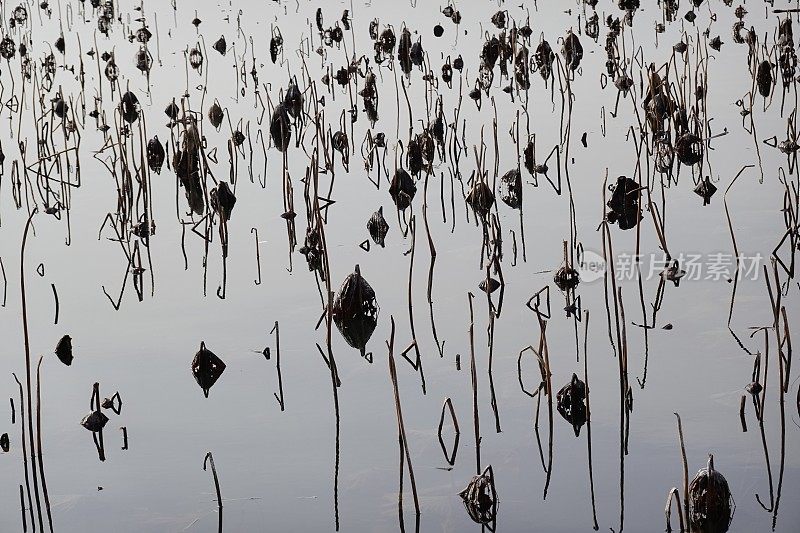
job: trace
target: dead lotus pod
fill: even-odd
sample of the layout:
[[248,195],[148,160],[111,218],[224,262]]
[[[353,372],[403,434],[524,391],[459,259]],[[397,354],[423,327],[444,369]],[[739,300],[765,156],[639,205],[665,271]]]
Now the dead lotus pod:
[[514,67],[515,80],[520,89],[527,90],[530,88],[529,68],[529,52],[527,48],[522,45],[515,58]]
[[283,48],[283,39],[279,32],[274,33],[270,41],[269,49],[270,53],[270,57],[273,64],[275,64],[277,60],[278,56],[281,52]]
[[104,71],[105,75],[109,81],[113,83],[118,79],[120,71],[113,58],[113,57],[107,63]]
[[132,92],[128,91],[123,96],[119,107],[120,113],[125,121],[132,125],[139,117],[139,102],[137,97]]
[[675,155],[673,147],[672,148],[670,137],[668,133],[660,133],[654,140],[654,162],[656,170],[661,173],[668,173],[672,171]]
[[367,73],[364,80],[364,87],[359,93],[365,100],[376,99],[378,95],[377,90],[377,85],[375,76],[373,71],[370,69]]
[[209,120],[211,124],[214,128],[218,130],[222,124],[224,117],[224,111],[216,100],[213,105],[209,108],[208,115]]
[[203,391],[206,398],[208,398],[210,389],[222,375],[226,368],[225,363],[217,356],[212,352],[206,348],[204,342],[202,342],[199,350],[195,355],[191,367],[194,378]]
[[168,105],[165,109],[165,113],[170,119],[174,121],[178,118],[180,110],[178,106],[177,106],[174,101]]
[[768,60],[764,60],[759,65],[757,71],[756,80],[759,92],[764,98],[769,98],[772,88],[773,79],[772,70],[772,65]]
[[396,43],[396,36],[391,28],[386,28],[381,34],[378,43],[376,43],[376,47],[379,47],[382,52],[387,55],[392,54],[394,50]]
[[554,282],[559,289],[564,292],[575,289],[580,282],[579,273],[573,268],[567,265],[564,265],[557,270],[554,276]]
[[137,42],[144,44],[148,43],[151,38],[152,38],[152,34],[147,27],[140,27],[136,32],[135,38]]
[[152,64],[152,58],[148,51],[145,47],[141,47],[137,52],[135,56],[136,65],[137,69],[143,73],[147,73],[151,70]]
[[430,131],[433,137],[440,145],[444,145],[445,126],[444,121],[443,113],[438,113],[433,125],[430,129]]
[[333,28],[329,29],[326,33],[327,37],[330,39],[331,43],[341,43],[343,36],[343,32],[337,23]]
[[4,37],[0,43],[0,54],[4,59],[9,60],[15,55],[16,51],[16,45],[14,41],[9,37]]
[[65,118],[69,110],[69,106],[64,100],[64,99],[59,96],[53,102],[53,113],[60,118],[63,119]]
[[578,272],[573,268],[568,256],[568,241],[563,241],[563,257],[564,257],[562,265],[556,272],[554,276],[554,282],[561,291],[568,293],[576,288],[580,282],[580,277]]
[[216,188],[211,191],[210,196],[210,202],[212,207],[220,216],[224,221],[228,221],[230,218],[237,199],[226,182],[222,181]]
[[506,12],[501,10],[495,13],[490,19],[493,24],[499,29],[504,29],[506,25],[507,16]]
[[348,137],[345,131],[337,131],[332,135],[331,142],[333,148],[343,154],[347,151],[348,143]]
[[634,228],[642,218],[641,209],[639,205],[639,184],[634,180],[623,176],[619,176],[616,184],[613,188],[612,197],[606,204],[610,209],[606,216],[607,220],[612,224],[617,223],[622,230],[628,230]]
[[583,56],[583,48],[576,34],[575,34],[570,30],[567,35],[562,46],[562,50],[561,51],[566,63],[566,67],[573,71],[577,69],[579,66]]
[[322,281],[326,281],[325,271],[322,267],[322,259],[323,251],[320,236],[318,230],[310,227],[307,227],[306,234],[304,241],[304,245],[297,251],[301,254],[305,256],[307,263],[310,272],[315,270],[319,272]]
[[17,24],[23,24],[27,21],[28,17],[28,13],[26,7],[21,4],[14,9],[12,14],[14,19]]
[[594,12],[591,17],[587,18],[585,26],[585,32],[588,37],[596,41],[598,40],[600,29],[599,22],[599,18],[596,12]]
[[634,81],[628,76],[624,74],[620,74],[614,81],[614,86],[626,96],[628,92],[634,84]]
[[232,134],[231,140],[236,147],[242,146],[246,139],[246,138],[243,132],[237,129]]
[[711,198],[717,191],[717,187],[711,182],[709,177],[706,177],[700,182],[694,190],[695,193],[703,198],[704,202],[703,205],[709,205]]
[[788,15],[779,22],[779,38],[777,44],[781,47],[787,47],[793,48],[794,46],[792,20]]
[[319,32],[323,32],[323,15],[322,8],[318,6],[315,16],[316,25]]
[[410,58],[413,65],[418,66],[422,66],[424,58],[424,50],[421,43],[421,40],[417,40],[412,46],[410,52]]
[[474,476],[465,489],[459,493],[470,517],[475,522],[481,524],[489,524],[495,521],[498,501],[492,467],[489,464],[480,475]]
[[728,531],[735,507],[728,483],[724,476],[714,469],[713,455],[709,455],[707,468],[701,469],[696,475],[689,485],[689,523],[691,530],[703,533],[724,533]]
[[[377,18],[370,21],[368,30],[370,37],[373,41],[377,41],[379,37],[378,34],[378,27],[379,23]],[[321,24],[320,22],[320,26],[319,30],[322,31]]]
[[498,59],[500,56],[500,51],[501,47],[500,42],[496,36],[493,36],[492,38],[484,42],[480,56],[482,64],[487,66],[488,70],[492,70],[496,64]]
[[378,246],[385,247],[385,238],[389,230],[389,226],[383,215],[383,207],[381,206],[378,211],[377,211],[372,215],[367,223],[367,228],[372,239]]
[[488,64],[482,62],[479,68],[479,73],[477,81],[478,86],[484,91],[488,94],[490,90],[493,83],[494,77],[494,72],[492,68],[490,68]]
[[166,155],[163,146],[157,136],[156,136],[147,143],[147,159],[150,170],[160,174]]
[[365,110],[370,121],[373,125],[378,119],[378,93],[375,75],[370,68],[365,76],[364,87],[358,94],[362,97]]
[[349,85],[350,79],[350,75],[351,73],[349,69],[344,66],[338,69],[334,77],[336,81],[340,86],[345,87]]
[[786,46],[788,47],[784,47],[779,57],[779,61],[782,83],[785,88],[789,86],[793,81],[795,76],[798,63],[797,55],[792,47]]
[[580,380],[575,373],[573,375],[571,381],[559,390],[557,394],[557,409],[563,418],[572,425],[576,436],[579,436],[581,428],[587,422],[587,413],[585,404],[586,394],[586,388],[585,383]]
[[59,360],[67,366],[71,366],[73,359],[72,340],[69,335],[64,335],[59,341],[55,349],[55,353]]
[[410,31],[406,28],[403,29],[398,47],[398,58],[402,72],[408,76],[411,72],[412,66],[411,50],[412,44]]
[[418,135],[409,141],[406,156],[406,162],[411,175],[417,176],[423,168],[423,155],[420,137]]
[[512,169],[504,174],[501,179],[501,200],[513,209],[521,209],[523,196],[521,174],[518,169]]
[[199,133],[194,123],[190,123],[183,134],[181,149],[174,152],[173,163],[173,168],[181,184],[184,188],[187,201],[192,212],[202,216],[205,210],[205,200],[203,187],[200,177],[200,155],[199,150],[200,146]]
[[374,99],[364,100],[364,108],[368,118],[373,127],[379,118],[378,113],[378,102],[377,98]]
[[291,81],[284,97],[284,106],[290,116],[296,119],[301,116],[304,103],[304,98],[302,93],[299,89],[296,81]]
[[526,169],[531,176],[535,175],[536,170],[534,162],[534,146],[533,142],[529,140],[523,152],[524,164]]
[[501,285],[501,283],[493,278],[489,277],[488,279],[483,279],[479,284],[479,289],[484,292],[490,294],[496,291]]
[[104,15],[98,16],[97,22],[98,30],[103,34],[107,36],[110,30],[112,22],[111,19]]
[[365,354],[365,348],[377,325],[379,310],[374,291],[367,281],[361,276],[359,265],[356,265],[353,273],[347,276],[340,288],[334,300],[332,312],[334,322],[342,335],[350,346],[357,349],[361,352],[362,358]]
[[191,66],[194,70],[198,70],[202,67],[204,58],[202,53],[199,48],[193,48],[189,54],[189,62]]
[[97,410],[84,417],[81,422],[81,425],[88,430],[94,433],[101,432],[109,420],[105,414],[98,410]]
[[683,164],[687,166],[694,165],[701,162],[703,158],[703,144],[701,139],[693,133],[687,132],[680,136],[677,140],[675,146],[675,150],[678,160]]
[[763,389],[763,388],[759,382],[755,381],[748,384],[745,388],[745,390],[749,393],[754,395],[758,395]]
[[429,166],[434,162],[436,145],[435,144],[434,137],[431,133],[430,128],[426,128],[421,135],[417,136],[423,159]]
[[291,135],[291,126],[289,116],[285,106],[282,102],[276,106],[271,119],[270,126],[270,133],[273,141],[277,149],[282,152],[286,151],[290,143]]
[[741,32],[745,29],[745,25],[744,21],[740,20],[733,24],[732,31],[733,40],[737,44],[745,44],[745,37],[743,37]]
[[482,217],[484,217],[490,212],[495,200],[494,194],[488,185],[484,181],[480,181],[473,186],[466,198],[466,202],[471,206],[476,213]]
[[409,207],[415,195],[417,188],[412,178],[404,169],[398,168],[395,173],[390,186],[389,192],[395,204],[399,210],[404,210]]
[[554,57],[551,46],[546,40],[542,40],[538,46],[534,55],[534,60],[541,77],[546,81],[552,76],[552,68]]
[[211,46],[219,53],[223,56],[225,56],[227,51],[227,43],[225,38],[223,34],[215,43]]

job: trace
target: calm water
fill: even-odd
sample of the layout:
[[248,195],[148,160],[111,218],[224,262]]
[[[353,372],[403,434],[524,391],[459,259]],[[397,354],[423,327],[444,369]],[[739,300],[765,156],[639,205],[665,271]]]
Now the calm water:
[[[46,112],[59,89],[81,116],[80,187],[71,191],[69,221],[37,213],[26,247],[25,270],[32,364],[44,355],[41,371],[41,436],[54,531],[178,532],[218,530],[218,512],[213,477],[202,468],[206,452],[212,451],[224,501],[224,531],[326,531],[335,529],[336,422],[330,373],[315,345],[326,346],[326,324],[314,329],[324,308],[313,274],[297,249],[289,262],[280,152],[268,145],[265,158],[256,131],[269,143],[269,111],[256,104],[251,68],[256,67],[264,106],[277,103],[291,73],[306,87],[299,47],[302,41],[307,70],[325,99],[325,130],[337,131],[351,97],[333,81],[330,92],[319,81],[331,66],[331,76],[354,55],[373,58],[369,21],[417,32],[436,76],[446,57],[464,56],[464,74],[454,71],[452,90],[438,81],[447,123],[452,125],[463,78],[458,140],[465,143],[458,169],[466,192],[483,128],[488,176],[521,166],[511,133],[518,125],[525,144],[524,90],[511,101],[497,67],[489,98],[484,92],[480,111],[467,94],[475,83],[484,36],[501,32],[489,20],[501,8],[523,26],[527,13],[514,3],[461,2],[459,27],[439,13],[446,4],[378,1],[321,3],[327,28],[348,8],[353,23],[339,47],[322,46],[314,21],[317,4],[301,2],[186,3],[116,3],[117,20],[107,37],[96,31],[98,13],[82,2],[61,1],[49,16],[32,4],[24,27],[8,28],[13,5],[3,4],[4,31],[40,62],[63,31],[66,54],[58,53],[52,89],[43,95]],[[411,344],[408,293],[411,235],[402,236],[385,175],[377,189],[367,178],[360,147],[369,127],[359,96],[349,173],[336,154],[334,183],[325,227],[333,291],[357,264],[377,295],[380,320],[367,348],[375,360],[369,365],[333,327],[332,346],[341,379],[338,514],[341,531],[397,530],[400,449],[386,342],[394,316],[399,393],[421,509],[420,531],[477,531],[458,494],[475,474],[468,293],[473,293],[482,465],[493,466],[499,501],[497,531],[590,531],[592,527],[586,427],[579,436],[555,411],[549,493],[535,433],[536,401],[520,390],[517,361],[521,349],[539,346],[540,326],[525,302],[549,284],[552,314],[546,329],[554,393],[583,369],[583,323],[564,316],[565,298],[552,281],[562,262],[563,240],[602,255],[603,182],[636,175],[641,66],[671,62],[671,81],[696,69],[699,41],[707,70],[707,113],[715,139],[703,169],[719,189],[707,207],[693,191],[699,172],[686,166],[662,193],[660,176],[641,158],[642,183],[651,181],[672,255],[699,256],[701,274],[668,286],[649,338],[634,323],[650,322],[661,267],[651,267],[650,255],[662,256],[651,213],[645,210],[640,236],[642,304],[638,277],[622,280],[633,404],[621,492],[619,366],[609,336],[603,280],[586,278],[576,291],[588,312],[588,364],[591,389],[592,451],[598,525],[619,531],[622,494],[626,531],[662,531],[667,493],[683,484],[675,412],[681,413],[690,479],[712,452],[737,504],[730,531],[771,531],[774,516],[760,507],[755,494],[768,501],[770,488],[759,424],[748,396],[746,433],[742,432],[738,405],[753,372],[753,356],[741,349],[727,327],[732,285],[712,271],[715,254],[734,254],[722,196],[743,165],[757,165],[743,172],[727,196],[739,252],[766,264],[784,234],[784,186],[778,179],[789,171],[786,156],[761,141],[786,138],[787,119],[797,106],[793,88],[781,116],[781,82],[767,111],[759,95],[753,105],[757,142],[744,128],[736,101],[752,89],[747,45],[733,43],[734,6],[704,1],[693,25],[682,19],[690,2],[655,40],[662,9],[647,2],[617,41],[625,51],[635,86],[612,117],[618,89],[599,81],[605,66],[605,16],[623,17],[615,2],[599,2],[600,40],[580,34],[584,58],[574,80],[569,147],[561,143],[562,194],[522,170],[527,261],[522,260],[518,213],[500,202],[497,211],[503,239],[504,300],[493,334],[493,377],[501,432],[496,432],[490,397],[487,298],[479,288],[482,233],[448,162],[436,162],[428,183],[428,222],[437,253],[432,287],[433,313],[442,356],[433,335],[427,295],[430,252],[422,214],[424,171],[407,217],[417,216],[411,295],[414,325],[426,382],[398,353]],[[117,211],[117,191],[103,134],[88,115],[96,95],[112,129],[118,101],[90,51],[115,53],[121,87],[138,95],[149,138],[171,139],[164,108],[188,91],[187,108],[202,112],[208,153],[216,147],[215,178],[229,180],[228,140],[236,127],[250,135],[237,159],[236,206],[229,222],[226,299],[215,296],[224,274],[217,226],[208,250],[207,297],[203,290],[204,241],[187,227],[185,269],[179,217],[189,221],[186,199],[171,167],[151,176],[153,297],[147,267],[143,302],[128,279],[119,311],[114,309],[101,288],[117,299],[128,262],[108,226],[97,236],[106,215]],[[7,303],[0,311],[0,387],[16,404],[16,425],[7,400],[0,409],[0,433],[9,432],[11,451],[0,456],[0,531],[23,531],[18,488],[25,485],[17,377],[25,374],[20,291],[20,246],[29,206],[44,204],[32,170],[19,210],[14,204],[12,164],[34,165],[39,103],[31,80],[23,87],[19,56],[0,65],[3,90],[0,134],[5,160],[0,188],[0,251],[7,278]],[[426,117],[425,83],[417,66],[409,78],[370,62],[378,78],[380,119],[372,129],[387,134],[386,164],[393,173],[398,134],[407,147],[409,117],[401,83],[406,83],[416,134]],[[785,464],[775,531],[800,531],[800,435],[796,408],[797,372],[793,366],[786,395]],[[769,295],[761,267],[739,282],[730,326],[751,352],[765,352],[764,335],[749,328],[773,325]],[[540,162],[559,141],[563,108],[558,77],[548,85],[533,71],[527,108]],[[532,53],[542,33],[558,55],[567,28],[581,29],[592,10],[577,2],[529,4]],[[776,335],[770,329],[764,427],[775,492],[778,488],[781,442]],[[95,381],[104,399],[119,390],[124,406],[103,431],[107,459],[101,463],[89,432],[81,426]],[[202,340],[228,365],[206,400],[189,367]],[[310,159],[293,141],[286,157],[294,194],[299,249],[307,229],[302,184]],[[451,397],[461,430],[456,463],[449,469],[436,435],[442,403]],[[152,33],[150,81],[134,67],[139,44],[126,39],[143,15]],[[755,1],[745,21],[771,50],[779,18]],[[362,250],[368,218],[382,205],[390,227],[385,246]],[[637,250],[637,232],[610,227],[619,266]],[[797,327],[799,286],[780,270],[789,327]],[[274,322],[278,320],[285,412],[277,402]],[[68,368],[52,352],[63,334],[72,336],[75,360]],[[541,377],[530,351],[523,357],[522,380],[533,390]],[[203,73],[186,66],[184,51],[205,43]],[[548,457],[548,404],[543,400],[538,424],[545,462]],[[404,527],[414,529],[413,501],[407,475],[404,484]],[[216,98],[227,114],[219,132],[204,117]],[[274,65],[269,56],[270,35],[279,29],[284,41],[282,58]],[[704,29],[725,41],[720,52],[705,48]],[[77,180],[73,172],[50,170],[55,191],[61,179]],[[566,164],[574,204],[576,236],[572,238]],[[210,47],[222,34],[229,45],[224,57]],[[61,127],[53,130],[54,152],[65,148]],[[327,196],[332,176],[320,173],[320,195]],[[685,59],[671,47],[682,39],[691,45]],[[57,326],[51,284],[57,287],[60,308]],[[84,93],[77,78],[81,57],[85,65]],[[121,426],[127,427],[130,448],[123,451]],[[260,285],[253,232],[258,229]],[[548,163],[554,182],[558,165],[555,154]],[[453,427],[445,423],[445,443],[452,443]],[[495,116],[499,148],[496,156],[492,132]],[[313,149],[311,123],[303,145]],[[511,230],[519,241],[515,266]],[[24,160],[17,144],[29,140]],[[14,90],[21,107],[8,103]],[[797,188],[797,173],[785,179]]]

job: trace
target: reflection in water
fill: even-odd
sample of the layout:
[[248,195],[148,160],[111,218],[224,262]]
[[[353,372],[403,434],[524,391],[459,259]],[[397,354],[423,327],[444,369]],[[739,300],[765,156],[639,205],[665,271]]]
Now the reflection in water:
[[471,519],[475,522],[484,526],[491,532],[496,531],[496,524],[498,501],[495,485],[494,473],[491,465],[488,465],[481,474],[474,476],[465,489],[459,493],[463,500],[466,509]]
[[[443,403],[438,429],[438,437],[441,448],[446,460],[451,467],[455,465],[460,437],[460,430],[452,401],[448,396]],[[444,441],[443,433],[443,429],[445,421],[445,414],[447,408],[454,430],[454,437],[450,452],[447,451],[447,447]]]
[[571,381],[559,390],[557,394],[557,409],[564,419],[572,425],[576,437],[580,436],[580,431],[587,420],[587,413],[585,404],[586,390],[586,384],[578,378],[576,374],[573,374]]
[[713,455],[709,455],[708,466],[699,471],[689,485],[689,522],[690,528],[709,533],[724,533],[728,531],[735,507],[727,481],[723,475],[714,469],[714,460]]
[[[93,355],[132,345],[119,341],[142,323],[153,343],[139,355],[167,352],[205,326],[233,370],[203,413],[232,412],[230,402],[247,402],[249,373],[237,340],[248,335],[247,316],[274,315],[276,402],[288,416],[248,425],[249,437],[230,443],[228,428],[182,415],[180,420],[241,454],[246,465],[228,481],[236,487],[257,473],[252,442],[263,442],[262,430],[300,458],[315,456],[330,412],[312,403],[330,379],[333,405],[333,528],[386,528],[380,508],[357,493],[381,494],[380,481],[339,485],[343,460],[347,477],[362,467],[379,477],[386,463],[387,411],[394,407],[399,451],[398,520],[404,531],[404,482],[409,475],[418,532],[424,509],[431,528],[463,529],[468,518],[493,532],[499,510],[493,466],[497,467],[510,528],[576,529],[589,525],[552,471],[585,427],[593,529],[599,529],[595,496],[594,456],[618,456],[613,472],[597,471],[599,492],[618,485],[619,513],[615,530],[651,528],[652,495],[663,491],[657,438],[631,440],[634,399],[630,368],[639,368],[635,435],[657,434],[667,412],[690,410],[731,480],[709,465],[690,481],[681,418],[677,417],[684,486],[667,493],[667,530],[675,503],[681,529],[727,532],[733,520],[732,488],[766,484],[740,500],[742,529],[763,530],[766,515],[776,531],[782,493],[797,465],[785,405],[793,390],[790,324],[797,310],[796,257],[800,243],[795,25],[799,8],[747,10],[730,2],[695,2],[684,12],[677,1],[514,5],[379,1],[345,8],[309,2],[201,6],[65,0],[4,6],[0,46],[4,69],[0,113],[10,126],[0,137],[0,172],[2,309],[21,318],[25,373],[11,402],[11,426],[19,425],[24,484],[17,478],[23,530],[54,531],[52,511],[64,517],[63,528],[82,528],[79,515],[99,514],[88,497],[63,506],[71,485],[61,470],[84,456],[52,446],[48,474],[55,490],[52,510],[44,468],[43,424],[68,448],[77,410],[68,400],[85,383],[95,382],[83,427],[90,431],[101,463],[109,411],[121,415],[121,395],[99,396],[107,360]],[[169,395],[170,414],[196,412],[170,359],[159,357],[156,395],[126,394],[126,411],[147,412]],[[333,355],[347,344],[372,364],[369,340],[390,328],[387,346],[393,403],[363,360]],[[228,366],[202,342],[191,371],[206,398]],[[180,489],[113,501],[114,525],[152,497],[180,517]],[[534,437],[544,477],[541,509],[519,504],[513,493],[527,489]],[[456,460],[460,442],[459,413],[471,396],[476,468]],[[172,440],[156,416],[130,420],[140,449]],[[98,465],[92,451],[89,464],[124,484],[147,471],[132,453],[124,464]],[[56,340],[59,373],[50,378],[40,357],[34,381],[32,353]],[[318,469],[311,465],[283,476],[280,487],[319,486]],[[160,450],[158,467],[178,468],[193,440]],[[455,490],[434,475],[470,482],[460,494],[468,514],[451,523],[445,511],[460,506]],[[288,511],[307,513],[305,528],[319,527],[318,508],[291,508],[292,490],[278,490]],[[442,397],[437,439],[449,468],[424,468],[440,462],[429,416]],[[460,381],[462,343],[469,342],[470,391]],[[419,375],[421,393],[398,376],[398,359]],[[221,533],[223,500],[211,452],[203,460],[214,476]],[[479,412],[490,408],[495,431],[482,440]],[[475,286],[486,296],[485,321],[475,321]],[[737,399],[742,433],[728,434],[724,413],[734,416]],[[550,285],[562,293],[564,316],[551,312]],[[16,454],[14,431],[0,435],[0,450]],[[309,367],[303,357],[315,344],[325,367]],[[531,340],[524,299],[537,320],[539,341]],[[605,319],[590,333],[588,312],[605,307]],[[14,318],[0,321],[3,339],[18,335]],[[19,271],[7,279],[4,260],[19,253]],[[206,316],[224,316],[232,326],[210,330]],[[407,344],[395,345],[395,318],[406,327]],[[747,255],[764,252],[768,264],[747,268]],[[755,475],[747,458],[756,447],[764,459]],[[424,289],[429,321],[414,315]],[[728,270],[709,264],[711,255],[728,255]],[[574,475],[580,462],[563,460],[558,471]],[[110,269],[124,269],[121,281],[107,289]],[[468,338],[463,329],[463,292],[468,296]],[[75,361],[72,337],[52,328],[61,321],[77,339]],[[42,420],[43,398],[59,410]],[[330,285],[355,263],[337,293]],[[547,407],[546,452],[539,421]],[[554,420],[554,405],[576,434]],[[292,270],[298,252],[309,272]],[[338,397],[344,381],[352,384],[352,396]],[[513,357],[517,353],[518,392],[513,386]],[[730,290],[726,320],[718,305]],[[430,494],[435,488],[446,495],[440,507]],[[123,451],[128,449],[128,426],[121,426]],[[120,378],[141,375],[119,365]],[[205,299],[210,278],[218,296]],[[590,391],[588,350],[594,354]],[[165,525],[135,524],[142,532]],[[303,401],[286,405],[284,392]],[[285,260],[270,253],[285,245]],[[315,439],[296,438],[310,427]],[[422,228],[428,245],[416,246]],[[386,313],[380,320],[376,290]]]
[[81,425],[92,433],[92,437],[97,450],[100,461],[105,461],[105,451],[103,437],[103,430],[109,419],[101,410],[99,387],[99,383],[94,383],[90,402],[90,406],[91,412],[82,419]]
[[403,511],[403,482],[406,462],[408,466],[407,470],[411,485],[415,511],[415,531],[419,531],[420,519],[421,514],[416,482],[403,418],[400,398],[398,388],[398,380],[394,352],[395,330],[394,319],[390,316],[391,328],[390,338],[387,343],[389,353],[388,357],[390,378],[393,386],[397,424],[400,459],[400,473],[398,495],[398,504],[399,522],[401,531],[405,531]]
[[55,353],[59,360],[67,366],[71,366],[73,359],[72,340],[69,335],[64,335],[59,341],[55,349]]
[[[280,406],[282,412],[285,410],[285,406],[283,388],[283,384],[280,361],[281,361],[280,350],[280,340],[279,323],[276,321],[273,328],[270,332],[275,334],[276,346],[276,368],[278,380],[278,393],[274,395]],[[266,359],[269,359],[268,354]]]
[[365,348],[377,325],[379,309],[374,291],[367,281],[361,276],[360,268],[357,264],[353,273],[347,276],[337,294],[333,304],[333,320],[342,335],[350,346],[360,351],[362,357],[366,357]]
[[226,368],[226,364],[215,354],[206,348],[204,342],[201,342],[200,348],[194,357],[191,367],[193,375],[197,383],[201,388],[207,399],[211,388],[222,375]]
[[688,476],[688,469],[681,417],[676,413],[679,441],[683,467],[683,508],[679,489],[673,488],[669,491],[665,508],[666,530],[671,531],[671,521],[672,503],[675,502],[681,531],[686,531],[685,526],[688,525],[688,531],[703,533],[724,533],[728,531],[735,511],[735,504],[726,478],[714,468],[714,460],[713,455],[709,454],[707,468],[700,469],[690,483]]

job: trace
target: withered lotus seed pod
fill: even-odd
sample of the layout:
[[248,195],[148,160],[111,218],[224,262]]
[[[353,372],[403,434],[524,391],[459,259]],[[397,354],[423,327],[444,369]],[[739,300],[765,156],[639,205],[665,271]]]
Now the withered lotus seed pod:
[[215,354],[206,348],[205,343],[201,342],[200,350],[195,354],[191,367],[194,378],[203,391],[206,398],[208,398],[211,387],[216,383],[226,369],[225,363]]

